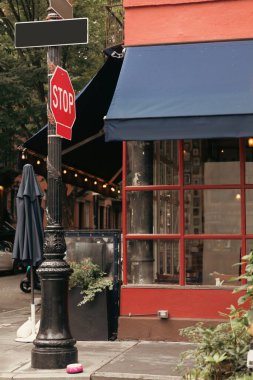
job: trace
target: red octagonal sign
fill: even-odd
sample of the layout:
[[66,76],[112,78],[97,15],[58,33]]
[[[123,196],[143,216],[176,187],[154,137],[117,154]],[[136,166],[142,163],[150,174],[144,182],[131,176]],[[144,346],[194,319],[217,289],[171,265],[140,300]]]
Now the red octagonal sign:
[[58,66],[57,67],[51,79],[50,84],[50,107],[56,122],[56,134],[67,139],[71,140],[72,134],[72,127],[74,123],[76,118],[75,99],[75,95],[71,81],[69,75],[67,71]]

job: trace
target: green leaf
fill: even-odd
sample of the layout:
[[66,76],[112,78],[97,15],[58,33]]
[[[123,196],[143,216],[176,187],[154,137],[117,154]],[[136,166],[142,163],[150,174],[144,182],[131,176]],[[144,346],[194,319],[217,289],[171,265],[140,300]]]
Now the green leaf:
[[238,302],[239,306],[240,305],[244,303],[248,300],[249,297],[247,295],[243,295],[245,296],[240,297],[237,302]]
[[249,321],[252,322],[253,322],[253,309],[249,309],[251,310],[248,310],[247,315]]

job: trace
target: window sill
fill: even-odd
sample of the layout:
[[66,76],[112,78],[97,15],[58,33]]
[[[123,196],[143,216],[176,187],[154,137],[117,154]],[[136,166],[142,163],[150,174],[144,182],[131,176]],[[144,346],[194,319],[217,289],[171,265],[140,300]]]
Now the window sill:
[[182,286],[175,284],[128,284],[126,285],[122,285],[121,288],[145,288],[150,289],[148,288],[163,289],[187,289],[204,290],[206,289],[211,290],[209,289],[216,290],[225,290],[232,291],[235,287],[236,286],[223,285],[219,286],[211,285],[186,285]]

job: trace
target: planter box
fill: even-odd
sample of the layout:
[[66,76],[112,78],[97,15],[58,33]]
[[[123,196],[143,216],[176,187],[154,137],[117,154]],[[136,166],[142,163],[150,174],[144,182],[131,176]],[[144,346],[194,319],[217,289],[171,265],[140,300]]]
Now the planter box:
[[69,291],[69,306],[68,304],[70,329],[73,338],[79,341],[91,340],[92,341],[108,340],[113,336],[112,325],[111,300],[112,292],[107,290],[96,294],[94,301],[89,302],[81,306],[77,306],[82,298],[79,288],[74,288]]

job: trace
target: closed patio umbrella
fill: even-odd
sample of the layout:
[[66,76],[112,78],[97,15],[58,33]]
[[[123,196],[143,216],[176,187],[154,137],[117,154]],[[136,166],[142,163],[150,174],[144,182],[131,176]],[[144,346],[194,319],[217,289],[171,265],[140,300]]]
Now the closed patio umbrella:
[[44,235],[42,217],[41,199],[43,195],[36,178],[34,172],[32,165],[27,164],[23,166],[22,178],[17,195],[16,201],[17,213],[17,220],[16,231],[13,250],[13,258],[23,263],[23,264],[31,266],[31,313],[33,330],[32,332],[35,336],[35,312],[34,297],[33,274],[33,267],[37,266],[42,262],[43,256],[43,247]]

